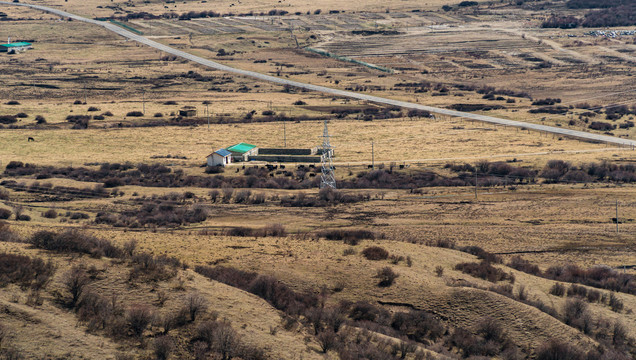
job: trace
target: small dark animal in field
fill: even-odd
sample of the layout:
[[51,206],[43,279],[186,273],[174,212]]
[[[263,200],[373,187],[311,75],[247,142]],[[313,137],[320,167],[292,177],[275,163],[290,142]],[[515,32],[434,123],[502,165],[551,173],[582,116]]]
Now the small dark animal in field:
[[35,141],[33,137],[28,137],[28,142]]

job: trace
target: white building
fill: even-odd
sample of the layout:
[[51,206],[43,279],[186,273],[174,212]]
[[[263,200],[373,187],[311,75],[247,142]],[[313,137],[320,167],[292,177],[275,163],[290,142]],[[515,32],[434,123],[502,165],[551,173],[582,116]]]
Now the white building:
[[225,166],[232,163],[232,153],[225,149],[220,149],[210,154],[207,158],[207,166]]

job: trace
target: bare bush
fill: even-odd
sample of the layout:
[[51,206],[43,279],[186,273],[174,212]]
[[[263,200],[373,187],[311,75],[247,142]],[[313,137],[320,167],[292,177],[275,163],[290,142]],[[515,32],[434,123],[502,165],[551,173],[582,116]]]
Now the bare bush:
[[583,359],[584,357],[583,351],[569,344],[561,342],[555,339],[551,339],[548,343],[541,346],[537,352],[536,359],[539,360],[576,360]]
[[362,252],[362,255],[369,260],[373,260],[376,261],[381,260],[385,260],[389,257],[389,252],[385,249],[381,247],[377,246],[366,247]]
[[126,320],[131,331],[136,337],[140,337],[152,321],[154,316],[151,310],[146,306],[141,305],[137,305],[132,307],[127,311],[126,316]]
[[455,269],[463,272],[470,275],[487,280],[491,282],[495,282],[507,280],[514,284],[515,279],[514,275],[510,273],[507,273],[500,269],[492,266],[488,261],[483,261],[479,263],[460,263],[455,266]]
[[0,253],[0,286],[1,287],[5,286],[9,283],[18,283],[22,288],[30,287],[34,289],[41,289],[47,284],[56,269],[51,262],[45,262],[39,258],[31,258],[27,256],[14,254]]
[[164,360],[168,359],[170,355],[174,348],[174,341],[170,336],[164,335],[156,338],[153,343],[153,351],[157,360]]
[[444,272],[444,268],[440,265],[438,265],[437,267],[436,265],[435,272],[438,277],[440,277],[442,276]]
[[389,267],[385,267],[383,268],[378,270],[378,271],[375,277],[380,279],[378,285],[378,286],[383,287],[388,287],[392,285],[394,281],[400,275],[395,272]]
[[331,349],[332,349],[337,345],[338,341],[337,336],[332,329],[326,329],[326,330],[319,332],[316,337],[317,340],[323,353],[327,353]]
[[73,266],[64,276],[63,282],[67,290],[70,294],[71,298],[68,305],[72,308],[76,306],[80,298],[85,291],[85,287],[89,284],[90,280],[87,274],[84,269],[78,266]]
[[566,289],[564,285],[560,283],[556,283],[551,287],[550,292],[550,294],[557,296],[562,296],[566,293]]
[[4,219],[5,220],[10,218],[13,213],[12,212],[10,209],[0,208],[0,219]]
[[197,316],[199,315],[207,309],[207,301],[202,295],[195,293],[189,294],[186,298],[186,307],[187,307],[190,319],[192,322],[196,321]]
[[334,229],[321,231],[318,234],[319,237],[322,237],[328,240],[343,240],[346,244],[353,245],[357,245],[360,240],[368,239],[372,240],[377,238],[381,238],[384,236],[378,236],[375,232],[367,230],[359,229]]
[[42,214],[44,216],[42,217],[53,219],[57,218],[58,214],[57,214],[56,210],[52,209],[50,209],[48,210]]

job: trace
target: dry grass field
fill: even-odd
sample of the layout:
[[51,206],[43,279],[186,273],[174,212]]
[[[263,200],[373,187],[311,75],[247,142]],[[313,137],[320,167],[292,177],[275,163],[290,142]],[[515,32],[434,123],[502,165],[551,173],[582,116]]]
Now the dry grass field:
[[[0,37],[34,42],[33,50],[0,57],[0,359],[411,359],[544,359],[552,351],[558,359],[628,359],[636,357],[636,151],[523,130],[422,114],[277,86],[204,68],[119,38],[103,29],[20,7],[1,6]],[[90,17],[113,17],[155,41],[228,65],[303,82],[534,123],[634,138],[634,35],[591,36],[588,29],[543,29],[540,24],[554,12],[564,12],[564,2],[483,2],[463,4],[434,0],[353,2],[284,0],[198,1],[82,1],[43,0],[38,3]],[[208,153],[241,142],[269,147],[310,148],[321,145],[324,119],[329,122],[338,192],[319,191],[320,169],[296,164],[236,163],[222,171],[204,167]],[[229,16],[184,19],[147,16],[122,20],[128,15],[212,11]],[[317,55],[305,47],[391,69],[387,73],[352,61]],[[198,111],[192,118],[178,114],[186,105]],[[272,10],[288,11],[285,16],[258,15]],[[608,129],[589,129],[593,122],[608,123]]]

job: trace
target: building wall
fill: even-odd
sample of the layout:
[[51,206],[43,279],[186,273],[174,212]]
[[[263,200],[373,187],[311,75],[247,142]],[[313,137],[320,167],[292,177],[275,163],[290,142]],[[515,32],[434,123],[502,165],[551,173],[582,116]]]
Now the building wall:
[[250,156],[248,160],[253,161],[279,162],[281,163],[285,162],[308,163],[317,163],[321,162],[321,156],[306,156],[284,155],[257,155],[255,156]]
[[228,156],[227,159],[227,164],[223,160],[227,158],[221,156],[217,154],[213,154],[207,158],[207,165],[210,166],[217,166],[219,165],[223,166],[227,165],[232,163],[232,156]]
[[312,149],[294,148],[259,148],[258,155],[315,155],[316,151],[316,148]]

